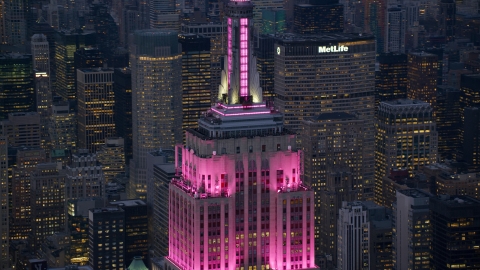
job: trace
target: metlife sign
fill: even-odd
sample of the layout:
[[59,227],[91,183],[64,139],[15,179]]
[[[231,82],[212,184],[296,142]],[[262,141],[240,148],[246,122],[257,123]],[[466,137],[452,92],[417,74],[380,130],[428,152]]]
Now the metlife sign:
[[318,53],[326,53],[343,52],[348,52],[349,49],[348,46],[341,45],[339,46],[319,46],[318,49]]

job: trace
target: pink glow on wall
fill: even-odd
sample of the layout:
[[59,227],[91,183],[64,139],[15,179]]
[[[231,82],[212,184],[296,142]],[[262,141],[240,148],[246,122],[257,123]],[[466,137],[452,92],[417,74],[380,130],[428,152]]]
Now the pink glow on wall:
[[248,80],[249,72],[248,68],[249,62],[249,18],[241,18],[240,21],[240,79],[240,96],[245,97],[249,96],[249,85]]
[[222,115],[223,116],[234,116],[251,115],[255,115],[268,114],[272,113],[270,111],[266,111],[252,112],[232,113],[225,113],[218,110],[214,108],[211,108],[211,110],[216,112],[217,113]]
[[[244,109],[244,105],[232,106],[228,106],[222,103],[218,103],[218,106],[225,109]],[[253,105],[248,105],[249,108],[265,108],[266,106],[266,104],[251,104]]]
[[228,71],[228,78],[227,76],[228,82],[228,87],[230,88],[231,77],[232,67],[232,20],[233,19],[229,18],[227,20],[227,51]]

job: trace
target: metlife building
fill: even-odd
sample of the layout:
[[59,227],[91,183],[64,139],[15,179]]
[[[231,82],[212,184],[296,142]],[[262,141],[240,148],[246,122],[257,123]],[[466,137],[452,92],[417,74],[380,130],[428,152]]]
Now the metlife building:
[[323,113],[342,112],[356,115],[365,121],[364,136],[364,153],[363,157],[364,169],[362,185],[358,186],[359,199],[368,199],[373,197],[374,177],[374,120],[375,76],[375,39],[372,35],[337,33],[311,35],[285,34],[278,37],[275,46],[275,68],[274,81],[276,97],[275,105],[284,115],[285,119],[284,123],[286,128],[300,133],[302,129],[302,121]]

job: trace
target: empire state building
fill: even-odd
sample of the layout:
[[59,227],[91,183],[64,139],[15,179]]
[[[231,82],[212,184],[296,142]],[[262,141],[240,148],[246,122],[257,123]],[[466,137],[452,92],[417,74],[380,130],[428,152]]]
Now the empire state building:
[[165,260],[167,269],[189,269],[196,270],[219,269],[318,269],[314,263],[314,192],[302,183],[303,171],[302,156],[296,145],[296,135],[283,128],[283,115],[268,104],[262,102],[262,93],[251,47],[253,5],[248,1],[230,1],[227,7],[228,39],[228,50],[219,88],[219,101],[198,120],[199,128],[186,131],[186,144],[176,147],[175,164],[179,178],[172,179],[169,185],[169,254]]

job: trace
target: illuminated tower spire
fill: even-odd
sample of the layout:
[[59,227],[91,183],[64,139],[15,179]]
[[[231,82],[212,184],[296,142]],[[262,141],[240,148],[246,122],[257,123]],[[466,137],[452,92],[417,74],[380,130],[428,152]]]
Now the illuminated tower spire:
[[226,11],[227,19],[227,52],[226,59],[222,73],[221,85],[219,87],[219,97],[223,102],[231,104],[242,103],[257,103],[262,102],[262,91],[259,82],[259,75],[256,69],[256,59],[252,54],[252,46],[251,41],[253,25],[252,23],[253,13],[253,4],[248,0],[230,1],[227,5]]

